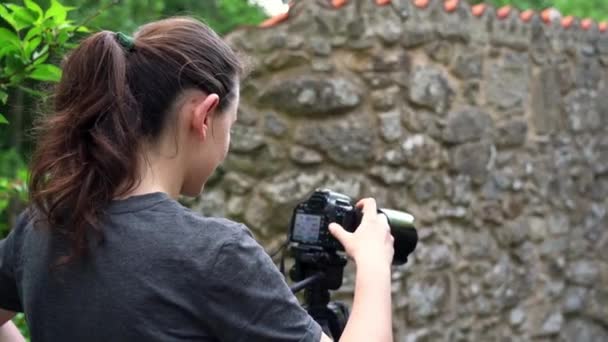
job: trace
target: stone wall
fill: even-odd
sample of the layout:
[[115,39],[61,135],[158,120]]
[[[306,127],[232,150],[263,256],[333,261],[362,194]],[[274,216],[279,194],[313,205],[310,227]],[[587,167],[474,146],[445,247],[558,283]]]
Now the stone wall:
[[[230,217],[248,224],[270,249],[283,239],[293,207],[316,187],[328,187],[355,197],[374,196],[382,206],[406,210],[416,215],[421,242],[407,265],[394,269],[394,323],[397,341],[608,341],[608,113],[608,34],[603,26],[575,19],[551,22],[542,16],[504,8],[474,7],[455,1],[300,0],[292,6],[289,13],[268,23],[269,28],[244,28],[229,34],[228,41],[251,58],[252,73],[242,86],[240,116],[234,128],[230,155],[196,207],[205,213]],[[353,292],[351,268],[337,297],[350,298]]]

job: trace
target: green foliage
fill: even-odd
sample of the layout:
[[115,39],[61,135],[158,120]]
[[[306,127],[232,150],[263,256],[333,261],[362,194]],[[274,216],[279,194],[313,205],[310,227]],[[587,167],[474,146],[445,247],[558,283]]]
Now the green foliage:
[[[0,212],[6,211],[12,199],[16,197],[23,201],[27,201],[27,184],[26,186],[27,173],[27,169],[21,169],[17,178],[7,177],[0,177]],[[9,227],[7,222],[0,222],[0,237],[3,238],[9,233]]]
[[[7,3],[0,4],[0,17],[7,27],[0,27],[0,84],[0,105],[5,105],[8,100],[8,95],[11,88],[20,88],[32,93],[37,92],[24,86],[26,78],[43,81],[57,82],[61,76],[61,70],[55,65],[48,63],[49,57],[71,46],[67,41],[78,31],[87,31],[84,27],[77,25],[71,20],[67,20],[67,14],[74,8],[63,5],[56,0],[52,0],[46,12],[36,3],[32,0],[24,0],[22,5]],[[0,123],[7,123],[6,119],[0,112]]]
[[608,1],[604,0],[471,0],[470,2],[474,4],[483,3],[490,3],[497,7],[506,5],[510,5],[523,10],[528,9],[541,10],[546,8],[553,7],[560,11],[565,16],[570,15],[581,18],[591,18],[597,21],[604,21],[608,20]]
[[23,313],[19,313],[14,317],[12,321],[14,322],[21,332],[22,334],[26,339],[28,341],[30,340],[30,336],[26,321],[25,316]]
[[[0,3],[0,107],[7,105],[9,98],[9,94],[17,89],[35,95],[41,93],[27,86],[32,80],[48,82],[57,82],[61,77],[61,69],[49,62],[54,56],[59,55],[72,46],[68,42],[77,32],[86,31],[84,27],[77,25],[71,20],[67,19],[67,15],[73,8],[65,6],[56,0],[52,0],[46,11],[38,4],[32,0],[24,0],[21,5],[13,3]],[[0,238],[5,237],[9,231],[8,209],[12,203],[17,202],[25,203],[27,199],[27,187],[28,171],[21,154],[15,148],[0,151]],[[29,339],[29,334],[24,315],[20,313],[13,320],[25,337]],[[5,116],[0,113],[0,124],[10,124]]]
[[[207,17],[206,19],[209,25],[220,33],[226,33],[234,29],[236,26],[248,24],[258,24],[267,17],[261,8],[253,6],[242,0],[223,0],[217,2],[220,17]],[[204,19],[206,17],[202,14]]]
[[[56,0],[52,0],[45,11],[41,6],[32,0],[23,0],[22,4],[10,3],[0,3],[0,107],[6,106],[9,100],[9,95],[16,90],[36,95],[42,94],[28,86],[32,81],[57,82],[61,77],[61,69],[50,63],[54,56],[58,56],[72,46],[68,41],[78,32],[87,32],[86,28],[75,24],[72,20],[67,19],[68,14],[73,8],[65,6]],[[27,185],[28,171],[20,152],[15,149],[0,150],[0,238],[4,237],[10,232],[8,210],[11,204],[17,202],[26,203],[28,194]],[[19,313],[13,320],[25,337],[29,340],[29,333],[24,315]],[[0,113],[0,124],[10,124],[5,116]]]
[[474,4],[482,3],[486,3],[491,4],[497,7],[508,5],[521,9],[543,9],[552,6],[553,0],[471,0],[470,2]]
[[[0,214],[5,213],[11,201],[16,200],[23,202],[27,201],[27,182],[28,172],[25,164],[22,159],[21,155],[14,149],[0,151]],[[0,223],[0,239],[5,237],[8,233],[10,228],[8,221],[3,219]]]
[[249,24],[257,24],[265,19],[266,15],[261,7],[252,4],[245,0],[216,0],[212,1],[206,0],[175,0],[171,1],[159,0],[149,0],[145,1],[139,0],[102,0],[98,1],[88,0],[65,0],[69,4],[78,8],[77,15],[88,16],[98,13],[88,26],[95,29],[105,29],[117,31],[132,32],[139,26],[147,22],[174,15],[188,15],[201,19],[220,34],[226,33],[240,25]]
[[583,1],[561,0],[554,0],[555,6],[557,8],[565,15],[571,15],[583,18],[591,18],[600,21],[604,21],[608,20],[608,2],[604,0],[587,0]]

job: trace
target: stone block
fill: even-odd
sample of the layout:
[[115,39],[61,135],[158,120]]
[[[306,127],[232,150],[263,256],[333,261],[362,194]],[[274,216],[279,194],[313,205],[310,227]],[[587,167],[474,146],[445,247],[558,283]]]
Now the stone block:
[[475,108],[471,107],[456,111],[450,112],[447,117],[446,126],[443,133],[443,140],[449,143],[462,143],[481,140],[485,136],[490,137],[494,130],[494,123],[490,115],[479,108]]
[[369,128],[373,126],[370,119],[360,118],[353,116],[347,119],[331,122],[321,122],[305,123],[296,127],[295,134],[295,141],[305,146],[314,147],[324,152],[328,158],[336,163],[345,167],[357,167],[366,166],[375,156],[375,132]]
[[359,105],[361,101],[361,91],[357,85],[345,78],[338,77],[326,79],[315,79],[304,76],[302,77],[273,82],[260,96],[260,102],[268,105],[287,114],[300,116],[304,115],[327,114],[338,114],[352,109]]
[[529,77],[529,68],[528,55],[524,53],[520,54],[514,53],[510,53],[505,56],[500,63],[495,62],[490,64],[488,72],[486,75],[486,101],[500,110],[522,109],[528,99]]
[[486,142],[472,142],[459,145],[451,149],[450,154],[450,168],[459,173],[471,177],[472,181],[477,184],[481,184],[484,183],[488,175],[492,155],[494,149],[492,145]]
[[419,67],[412,72],[410,82],[409,97],[412,102],[419,105],[433,110],[437,113],[444,113],[450,108],[452,95],[454,95],[454,91],[446,79],[439,70],[429,67]]

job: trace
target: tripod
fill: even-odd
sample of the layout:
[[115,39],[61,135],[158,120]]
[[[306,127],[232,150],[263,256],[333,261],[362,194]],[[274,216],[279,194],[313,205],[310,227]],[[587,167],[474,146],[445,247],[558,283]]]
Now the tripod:
[[297,282],[291,288],[292,292],[296,293],[305,288],[304,296],[305,300],[304,307],[312,318],[319,324],[327,335],[338,341],[343,331],[349,316],[348,306],[340,302],[330,302],[330,290],[338,289],[342,285],[343,271],[347,261],[345,257],[339,255],[334,251],[327,251],[321,248],[314,246],[299,245],[290,247],[292,252],[295,262],[289,273],[292,280]]

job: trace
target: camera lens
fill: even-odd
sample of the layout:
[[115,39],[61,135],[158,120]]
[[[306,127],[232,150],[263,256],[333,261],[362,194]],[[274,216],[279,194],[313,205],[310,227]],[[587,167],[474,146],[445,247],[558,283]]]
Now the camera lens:
[[393,265],[400,265],[406,263],[408,255],[413,252],[417,244],[418,237],[417,232],[414,226],[414,217],[410,214],[400,211],[382,208],[378,210],[378,212],[384,214],[387,218],[391,231],[391,233],[394,239],[394,252]]

